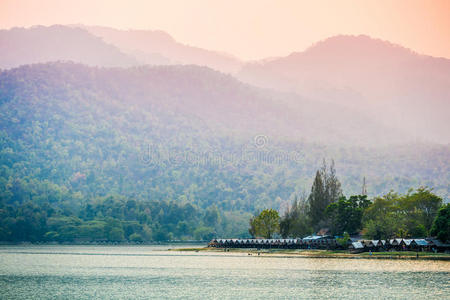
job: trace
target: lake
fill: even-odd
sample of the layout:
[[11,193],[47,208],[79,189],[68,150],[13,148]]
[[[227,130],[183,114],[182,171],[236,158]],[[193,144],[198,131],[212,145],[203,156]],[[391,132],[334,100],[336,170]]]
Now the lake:
[[166,251],[170,248],[183,247],[199,247],[192,245],[134,246],[64,246],[58,245],[36,246],[0,246],[0,298],[5,299],[103,299],[194,298],[230,299],[243,298],[342,299],[383,299],[387,298],[404,299],[450,299],[450,261],[440,261],[295,258],[256,256],[249,256],[245,253],[196,252]]

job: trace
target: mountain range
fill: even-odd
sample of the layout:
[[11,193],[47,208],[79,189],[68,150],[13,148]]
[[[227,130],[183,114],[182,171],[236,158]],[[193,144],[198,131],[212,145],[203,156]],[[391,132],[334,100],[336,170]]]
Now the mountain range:
[[116,47],[106,43],[100,38],[93,35],[82,29],[58,25],[48,27],[40,26],[35,26],[27,29],[23,28],[15,28],[8,30],[0,30],[0,68],[12,68],[27,64],[55,61],[71,61],[78,62],[93,66],[118,67],[125,67],[139,64],[138,61],[126,54]]
[[[183,45],[164,32],[152,31],[117,30],[101,27],[55,25],[48,27],[16,28],[0,31],[0,83],[1,125],[3,137],[2,155],[11,173],[5,177],[4,191],[14,174],[41,178],[82,192],[87,198],[93,187],[71,188],[74,174],[89,174],[108,167],[111,173],[96,183],[98,195],[106,195],[108,189],[121,193],[139,190],[155,189],[155,184],[140,180],[138,175],[152,177],[164,172],[164,182],[176,190],[169,198],[177,199],[183,196],[193,183],[201,187],[194,198],[213,203],[227,202],[225,209],[231,210],[230,201],[246,212],[269,205],[276,206],[292,197],[297,191],[307,189],[314,173],[323,157],[335,158],[346,192],[358,194],[363,175],[372,183],[371,195],[377,195],[395,188],[401,192],[418,185],[431,185],[445,198],[449,195],[448,107],[449,69],[447,59],[420,55],[402,47],[364,36],[339,36],[320,42],[303,52],[294,53],[287,57],[247,63],[221,53]],[[177,180],[174,173],[192,174],[192,165],[149,174],[136,167],[136,160],[122,164],[129,171],[125,177],[114,171],[121,157],[138,156],[142,145],[158,149],[158,155],[193,151],[197,157],[210,150],[230,158],[248,148],[250,142],[250,152],[260,154],[295,154],[295,164],[287,157],[279,170],[270,164],[242,166],[243,160],[226,168],[227,175],[215,170],[209,180],[215,188],[208,187],[200,175]],[[37,161],[21,154],[24,150],[33,152],[39,150],[45,159]],[[51,170],[44,171],[51,163],[46,159],[55,155],[54,170],[65,169],[55,177]],[[244,184],[243,174],[259,182],[257,186]],[[255,149],[254,137],[263,137],[264,147]],[[139,53],[156,59],[148,66]],[[65,154],[76,157],[69,168]],[[25,172],[20,166],[31,159],[32,163]],[[220,176],[240,179],[224,183]],[[43,173],[29,173],[33,168]],[[119,181],[125,186],[117,191]],[[90,157],[89,163],[81,161]]]
[[260,86],[295,92],[310,98],[346,106],[364,113],[390,127],[398,129],[415,138],[430,141],[448,143],[450,138],[448,117],[450,113],[450,60],[421,55],[403,47],[384,41],[371,38],[367,36],[336,36],[320,42],[301,52],[295,52],[288,56],[267,61],[247,64],[242,68],[237,77],[244,81]]
[[157,30],[119,30],[107,27],[93,26],[74,25],[72,26],[84,28],[90,33],[101,38],[107,43],[114,45],[142,63],[153,65],[194,64],[209,67],[227,73],[236,73],[244,63],[237,58],[229,54],[204,49],[183,44],[177,41],[166,32]]
[[[54,61],[73,61],[93,66],[114,67],[126,67],[146,64],[155,65],[193,64],[212,68],[231,75],[244,82],[263,88],[266,95],[276,94],[277,103],[282,103],[296,112],[299,126],[294,126],[282,134],[299,137],[296,127],[301,127],[302,137],[314,135],[316,140],[327,142],[342,141],[359,144],[387,144],[395,142],[418,141],[449,144],[448,116],[450,112],[450,60],[421,55],[398,45],[364,36],[336,36],[317,43],[303,52],[295,52],[288,56],[268,59],[255,62],[244,62],[230,55],[186,45],[176,41],[168,34],[162,31],[140,30],[119,30],[106,27],[77,25],[64,26],[56,25],[51,27],[37,26],[28,29],[18,28],[0,31],[0,68],[12,68],[25,64]],[[347,134],[334,133],[336,119],[329,113],[334,112],[349,123]],[[315,123],[308,117],[320,115],[324,116]],[[335,128],[343,127],[343,122]]]

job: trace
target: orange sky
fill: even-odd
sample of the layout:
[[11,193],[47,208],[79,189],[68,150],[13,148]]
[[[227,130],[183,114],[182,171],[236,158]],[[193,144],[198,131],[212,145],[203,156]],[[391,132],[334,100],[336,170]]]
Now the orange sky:
[[214,50],[224,51],[244,59],[258,59],[266,57],[286,55],[294,51],[300,51],[320,40],[338,34],[365,34],[403,45],[420,53],[450,58],[450,0],[392,0],[316,1],[288,0],[177,0],[140,1],[134,0],[121,1],[111,0],[0,0],[0,28],[10,28],[15,26],[26,27],[34,25],[68,24],[81,23],[91,25],[103,25],[117,28],[158,29],[166,31],[179,41],[191,45]]

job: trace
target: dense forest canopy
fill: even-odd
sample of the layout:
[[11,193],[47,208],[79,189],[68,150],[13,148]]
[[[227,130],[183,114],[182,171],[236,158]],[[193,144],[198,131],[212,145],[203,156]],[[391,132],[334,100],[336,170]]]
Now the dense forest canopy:
[[445,243],[449,239],[450,225],[449,204],[442,205],[442,199],[427,188],[421,187],[414,191],[410,190],[404,195],[400,195],[392,191],[385,195],[369,200],[366,195],[353,195],[348,198],[342,195],[338,198],[330,198],[330,193],[339,183],[338,179],[332,176],[333,168],[329,174],[325,166],[316,173],[309,197],[296,198],[280,218],[278,212],[272,209],[266,209],[250,218],[249,225],[249,234],[253,237],[271,238],[278,234],[285,238],[297,238],[312,234],[340,236],[337,241],[345,246],[351,235],[362,236],[369,239],[415,238],[436,237]]
[[[231,77],[204,67],[190,66],[170,66],[103,69],[68,63],[51,63],[26,66],[0,72],[0,240],[41,240],[70,241],[87,239],[116,241],[129,240],[206,239],[212,236],[248,236],[247,225],[251,213],[264,208],[284,209],[301,192],[310,189],[316,171],[324,157],[334,158],[344,194],[359,194],[363,176],[367,178],[369,195],[380,195],[392,189],[401,192],[417,186],[433,186],[434,192],[447,201],[449,196],[449,146],[416,143],[393,146],[357,146],[345,140],[346,128],[336,126],[320,114],[320,107],[311,106],[307,100],[299,98],[307,113],[290,109],[282,104],[282,97],[292,96],[264,91],[244,84]],[[320,144],[323,132],[326,137],[332,135],[341,143]],[[357,124],[348,114],[340,124]],[[343,119],[336,110],[336,120]],[[284,137],[278,137],[279,132],[285,132]]]

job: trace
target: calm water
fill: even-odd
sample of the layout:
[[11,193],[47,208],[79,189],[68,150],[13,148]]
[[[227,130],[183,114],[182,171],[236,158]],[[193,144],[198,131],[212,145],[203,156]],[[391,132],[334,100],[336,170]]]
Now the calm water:
[[0,298],[5,299],[105,299],[191,298],[234,299],[239,298],[354,299],[450,299],[450,262],[433,261],[357,260],[261,257],[232,253],[194,253],[167,251],[168,249],[183,246],[0,246]]

